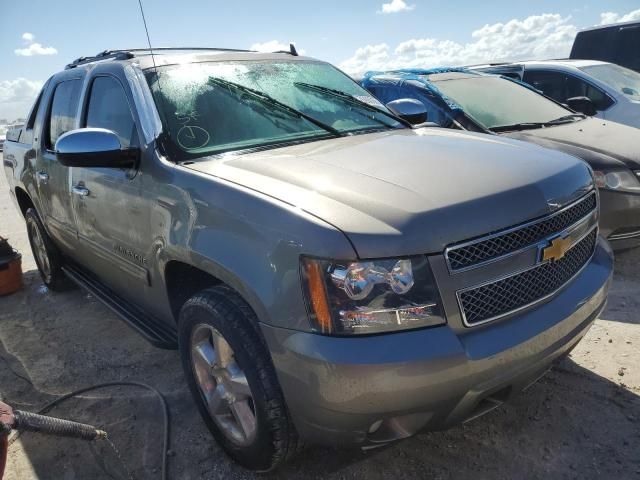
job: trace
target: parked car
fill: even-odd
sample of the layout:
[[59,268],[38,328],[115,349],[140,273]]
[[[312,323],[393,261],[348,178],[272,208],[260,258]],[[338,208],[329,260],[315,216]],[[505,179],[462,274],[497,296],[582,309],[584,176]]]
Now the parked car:
[[593,27],[577,33],[570,55],[570,59],[588,59],[614,63],[633,70],[640,72],[640,30],[640,22],[633,21]]
[[640,74],[626,68],[609,63],[590,60],[550,60],[546,61],[506,64],[473,66],[469,69],[483,72],[504,75],[524,81],[560,103],[564,103],[575,109],[587,114],[635,127],[640,127]]
[[595,171],[597,185],[600,189],[601,207],[600,232],[613,243],[614,248],[626,248],[640,244],[640,130],[615,123],[578,114],[527,86],[512,79],[459,69],[412,70],[366,74],[361,84],[385,104],[400,98],[412,98],[426,105],[429,120],[440,126],[494,134],[526,141],[565,152],[585,160]]
[[[604,307],[612,271],[612,254],[606,242],[597,236],[598,195],[589,165],[565,154],[511,139],[434,129],[413,129],[331,64],[292,54],[213,50],[180,51],[159,49],[152,58],[148,51],[113,51],[76,61],[47,81],[17,141],[7,141],[4,167],[17,208],[23,213],[37,266],[45,284],[54,290],[64,287],[65,274],[100,299],[155,345],[179,349],[187,382],[204,421],[224,450],[244,467],[265,472],[291,457],[303,440],[311,444],[378,446],[429,429],[442,428],[486,413],[532,382],[579,342]],[[395,111],[411,117],[415,103],[394,103]]]

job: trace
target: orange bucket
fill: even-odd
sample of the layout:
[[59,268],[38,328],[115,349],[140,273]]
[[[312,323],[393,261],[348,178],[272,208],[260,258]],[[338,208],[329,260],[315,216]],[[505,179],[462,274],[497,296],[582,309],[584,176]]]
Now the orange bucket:
[[21,261],[21,255],[10,247],[5,239],[0,238],[0,266],[0,296],[10,294],[22,288],[23,284]]

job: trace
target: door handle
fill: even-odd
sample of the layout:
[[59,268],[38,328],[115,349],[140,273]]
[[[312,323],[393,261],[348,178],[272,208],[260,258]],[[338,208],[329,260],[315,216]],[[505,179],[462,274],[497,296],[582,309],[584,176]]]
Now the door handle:
[[88,196],[90,192],[89,189],[86,188],[81,186],[73,186],[72,190],[74,194],[81,196]]
[[49,174],[44,171],[38,171],[37,174],[38,179],[43,183],[47,183],[49,179]]

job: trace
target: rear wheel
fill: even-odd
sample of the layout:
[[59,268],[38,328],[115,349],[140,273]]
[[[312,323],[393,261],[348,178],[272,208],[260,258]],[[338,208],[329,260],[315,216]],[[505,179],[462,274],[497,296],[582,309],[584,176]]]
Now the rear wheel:
[[54,291],[60,291],[68,289],[70,285],[69,281],[62,270],[62,257],[57,248],[46,232],[34,208],[28,208],[25,214],[28,236],[33,255],[38,269],[43,281],[48,288]]
[[254,313],[238,294],[228,288],[219,286],[204,290],[187,301],[181,310],[179,321],[179,339],[180,353],[187,381],[203,419],[215,438],[229,456],[246,468],[258,471],[270,471],[297,451],[299,443],[295,430],[290,420],[286,407],[266,345],[256,328],[257,320]]

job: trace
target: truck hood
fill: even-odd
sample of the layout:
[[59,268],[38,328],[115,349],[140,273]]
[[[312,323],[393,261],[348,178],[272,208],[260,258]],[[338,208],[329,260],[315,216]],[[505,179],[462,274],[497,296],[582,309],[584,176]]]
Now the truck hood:
[[424,128],[415,130],[397,130],[319,141],[246,154],[209,157],[195,162],[187,167],[237,184],[278,199],[328,222],[346,234],[361,258],[369,258],[440,252],[449,244],[482,235],[547,214],[591,188],[591,171],[585,163],[565,154],[501,137],[435,128]]
[[576,122],[552,127],[500,134],[508,137],[531,142],[546,147],[557,149],[578,157],[586,161],[595,169],[608,169],[626,167],[635,170],[640,169],[640,129],[596,118],[590,118]]

